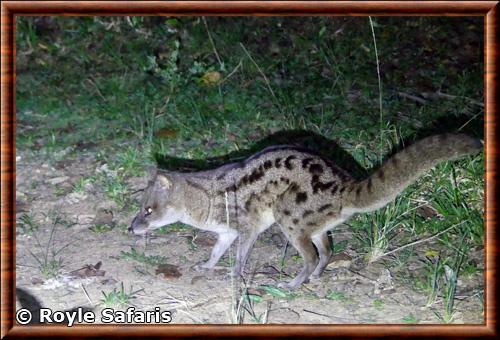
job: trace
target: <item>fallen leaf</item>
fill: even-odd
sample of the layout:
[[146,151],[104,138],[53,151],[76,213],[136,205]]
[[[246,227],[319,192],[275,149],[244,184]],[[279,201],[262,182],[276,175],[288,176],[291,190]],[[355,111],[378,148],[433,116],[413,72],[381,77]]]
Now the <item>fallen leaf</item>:
[[99,269],[102,265],[102,261],[100,261],[94,265],[92,265],[88,264],[81,268],[70,272],[70,275],[74,277],[80,278],[84,278],[96,276],[103,276],[105,275],[105,271]]
[[199,235],[192,241],[197,245],[209,247],[210,246],[214,246],[216,242],[216,239],[210,236],[206,235]]
[[112,224],[113,218],[113,211],[101,208],[97,211],[97,213],[93,222],[94,225],[106,225],[110,226]]
[[167,279],[171,279],[180,277],[182,275],[178,268],[178,266],[167,264],[161,264],[160,266],[159,264],[155,272],[156,275],[161,274],[163,274],[163,277]]
[[176,137],[177,135],[177,131],[173,129],[167,127],[163,127],[165,128],[162,128],[155,133],[155,136],[166,139]]
[[210,72],[206,72],[201,78],[201,82],[205,85],[216,85],[221,79],[221,73],[216,71],[208,71]]
[[417,214],[424,218],[429,218],[440,217],[440,215],[437,211],[436,209],[429,205],[422,205],[424,206],[420,206],[417,210]]
[[274,297],[284,298],[287,297],[287,293],[281,289],[273,286],[262,286],[263,289],[269,294]]
[[204,277],[202,276],[194,276],[191,280],[191,285],[193,285],[197,283],[199,281],[204,279]]
[[428,250],[424,253],[426,257],[437,257],[439,255],[438,251],[437,251],[430,249]]

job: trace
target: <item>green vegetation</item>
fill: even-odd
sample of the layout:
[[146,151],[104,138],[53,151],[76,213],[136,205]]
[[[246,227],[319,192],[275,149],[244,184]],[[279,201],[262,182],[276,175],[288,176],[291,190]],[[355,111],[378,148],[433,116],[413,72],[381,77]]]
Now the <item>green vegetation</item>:
[[[358,176],[376,165],[393,147],[431,133],[460,131],[483,138],[484,115],[482,17],[420,17],[308,17],[239,18],[225,17],[20,17],[16,19],[17,73],[16,95],[17,117],[17,147],[52,161],[93,152],[102,166],[95,174],[76,183],[73,190],[82,193],[89,182],[123,208],[131,209],[132,203],[127,178],[145,175],[145,169],[157,161],[166,168],[189,169],[218,164],[217,159],[209,162],[206,158],[227,156],[219,162],[243,157],[246,150],[263,146],[285,130],[306,130],[340,146],[358,166],[353,168],[335,155],[335,161]],[[370,261],[383,261],[390,267],[397,265],[400,269],[430,243],[441,255],[428,261],[422,287],[429,293],[430,305],[439,296],[446,296],[447,303],[441,319],[448,321],[452,318],[454,282],[463,272],[470,273],[478,269],[467,258],[468,249],[484,244],[484,154],[459,161],[441,164],[410,187],[393,203],[379,211],[358,216],[349,222],[357,242],[350,246]],[[28,216],[23,218],[21,229],[33,230]],[[445,267],[452,273],[444,284]],[[330,146],[318,150],[328,155]],[[335,245],[334,250],[344,249],[346,245]],[[302,142],[296,138],[285,142]]]
[[259,295],[249,293],[247,288],[244,288],[237,302],[233,307],[231,311],[230,318],[231,323],[243,324],[245,316],[248,314],[254,323],[261,324],[267,323],[267,319],[271,304],[269,300],[267,303],[267,307],[264,312],[258,314],[254,309],[255,305],[263,301],[263,298]]
[[109,306],[129,306],[130,302],[136,296],[134,295],[143,290],[133,291],[131,287],[128,293],[124,289],[123,281],[119,290],[115,288],[110,292],[106,293],[102,290],[103,297],[100,301],[100,305]]
[[411,313],[403,317],[401,321],[404,323],[409,324],[415,324],[419,323],[419,320]]
[[288,291],[277,287],[268,285],[262,285],[264,286],[260,286],[260,288],[270,295],[276,298],[292,298],[296,296],[298,294],[295,292]]
[[163,264],[167,262],[167,260],[165,257],[158,255],[147,255],[143,252],[139,252],[134,248],[132,247],[130,251],[131,252],[127,252],[121,251],[121,258],[131,260],[133,260],[150,265],[158,265]]
[[110,225],[104,224],[96,224],[89,228],[92,232],[97,233],[105,233],[112,230],[113,229]]
[[375,299],[374,301],[373,299],[373,305],[376,309],[381,310],[383,310],[384,303],[383,301],[379,299]]
[[[51,211],[45,215],[47,220],[51,221],[49,237],[45,244],[42,244],[39,238],[38,227],[33,224],[31,226],[31,231],[38,231],[33,233],[33,237],[36,243],[36,248],[35,252],[28,249],[30,254],[36,262],[38,268],[44,279],[56,278],[60,273],[63,266],[63,257],[60,255],[65,248],[72,244],[70,243],[60,247],[56,247],[54,238],[56,231],[58,225],[64,225],[67,223],[56,211]],[[30,219],[24,218],[25,221]],[[31,219],[29,223],[32,223]]]
[[17,226],[21,230],[23,234],[30,234],[38,230],[38,224],[34,221],[34,217],[33,214],[29,213],[23,213],[20,217]]
[[345,293],[336,291],[330,291],[326,296],[327,299],[330,300],[344,302],[351,302],[352,300],[351,298],[346,296]]

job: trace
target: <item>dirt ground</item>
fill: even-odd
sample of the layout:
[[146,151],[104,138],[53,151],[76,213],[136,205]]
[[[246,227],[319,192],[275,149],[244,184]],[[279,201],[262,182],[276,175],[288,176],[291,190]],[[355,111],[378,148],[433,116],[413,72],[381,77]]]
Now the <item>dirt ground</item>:
[[[146,239],[130,235],[125,231],[135,213],[130,209],[122,209],[104,195],[103,190],[94,184],[87,184],[83,192],[75,192],[73,188],[81,176],[88,176],[100,171],[108,171],[104,161],[98,160],[92,152],[81,153],[78,157],[64,157],[59,162],[51,161],[30,151],[17,151],[17,223],[22,223],[22,216],[30,213],[39,230],[27,233],[17,228],[16,251],[16,286],[34,297],[42,306],[61,311],[80,307],[93,308],[97,313],[108,306],[100,304],[104,295],[122,288],[131,295],[128,305],[112,306],[116,310],[125,310],[132,305],[138,310],[152,310],[156,307],[172,312],[172,323],[285,323],[298,324],[391,323],[441,323],[434,311],[443,314],[444,299],[440,295],[432,306],[426,307],[428,294],[413,287],[408,272],[418,272],[422,266],[417,260],[411,261],[405,270],[388,268],[380,263],[365,265],[351,245],[335,257],[320,279],[311,282],[290,293],[272,289],[280,280],[296,274],[302,265],[293,247],[285,248],[286,241],[277,228],[272,227],[259,238],[248,262],[245,283],[230,276],[229,264],[235,253],[234,247],[223,257],[218,267],[209,272],[196,272],[191,266],[208,258],[215,240],[214,235],[189,228],[182,228],[158,234]],[[481,270],[473,276],[459,280],[453,323],[484,323],[482,300],[475,293],[483,287],[483,274]],[[35,257],[42,258],[48,243],[53,250],[60,250],[56,257],[62,259],[62,273],[56,278],[44,279]],[[167,268],[167,274],[157,274],[158,266],[124,258],[122,252],[131,252],[131,247],[150,256],[164,256],[166,263],[178,267]],[[146,187],[147,177],[127,179],[130,192]],[[58,226],[50,242],[52,221],[48,211],[55,211],[65,222]],[[89,229],[97,224],[115,226],[111,230],[93,231]],[[351,240],[352,236],[345,227],[340,227],[344,231],[337,234],[339,239]],[[478,249],[475,255],[479,263],[484,263],[483,251]],[[242,287],[246,287],[251,299],[241,298]]]

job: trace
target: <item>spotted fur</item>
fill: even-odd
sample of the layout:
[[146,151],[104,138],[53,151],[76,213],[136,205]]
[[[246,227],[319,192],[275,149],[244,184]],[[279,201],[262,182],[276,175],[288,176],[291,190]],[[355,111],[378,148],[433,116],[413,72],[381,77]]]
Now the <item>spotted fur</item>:
[[143,197],[142,209],[135,217],[129,230],[138,234],[146,233],[162,226],[179,221],[201,229],[212,231],[218,234],[218,240],[208,261],[198,267],[211,269],[238,236],[239,238],[235,271],[242,274],[249,253],[258,235],[276,222],[290,242],[299,252],[304,261],[304,268],[287,286],[293,289],[311,277],[319,276],[327,264],[331,254],[331,248],[328,244],[327,231],[346,220],[355,213],[378,209],[392,200],[413,181],[440,161],[452,159],[479,151],[483,145],[475,139],[459,134],[455,135],[449,134],[424,139],[398,153],[386,162],[368,178],[358,181],[332,162],[311,151],[291,146],[278,146],[265,149],[243,161],[229,164],[214,170],[190,173],[158,171]]

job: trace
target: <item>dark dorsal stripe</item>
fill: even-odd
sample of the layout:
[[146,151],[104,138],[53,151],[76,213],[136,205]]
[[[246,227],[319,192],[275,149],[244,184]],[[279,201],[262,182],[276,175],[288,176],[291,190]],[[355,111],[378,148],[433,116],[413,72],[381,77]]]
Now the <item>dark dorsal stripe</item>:
[[[332,173],[338,176],[343,180],[347,180],[351,178],[347,173],[328,159],[324,157],[316,151],[301,147],[292,145],[279,145],[268,147],[244,160],[231,163],[224,165],[218,168],[223,173],[215,177],[220,180],[224,178],[230,170],[246,168],[250,162],[258,160],[264,155],[279,151],[294,151],[296,152],[314,156],[320,159],[327,167],[331,169]],[[307,157],[302,160],[302,165],[304,168],[308,166],[310,162],[314,161],[315,159],[311,157]],[[293,165],[290,160],[298,157],[293,155],[287,157],[288,163],[284,165],[289,169],[293,169]],[[274,160],[274,166],[279,169],[282,165],[281,162],[283,158],[279,157]],[[262,165],[264,169],[268,169],[269,165],[272,165],[272,160],[266,160]]]

